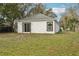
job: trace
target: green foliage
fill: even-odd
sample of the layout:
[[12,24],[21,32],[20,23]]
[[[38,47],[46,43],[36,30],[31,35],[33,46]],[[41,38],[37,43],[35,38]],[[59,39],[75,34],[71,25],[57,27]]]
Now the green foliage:
[[[30,6],[30,4],[26,4],[26,5],[24,4],[11,3],[11,4],[10,3],[2,3],[2,4],[0,4],[0,15],[1,17],[0,18],[2,18],[2,20],[0,20],[0,22],[1,24],[6,22],[9,23],[11,27],[13,28],[13,24],[15,19],[23,18],[23,15],[24,13],[22,13],[23,10],[22,9],[24,9],[25,12],[25,8],[27,8],[27,6]],[[3,20],[4,22],[2,22]],[[21,8],[23,8],[21,9]]]
[[18,10],[19,8],[18,9],[18,4],[6,4],[2,6],[6,9],[3,10],[2,15],[5,17],[7,17],[7,20],[12,21],[16,20],[15,19],[20,17],[20,11]]
[[75,31],[75,27],[78,22],[78,16],[75,9],[73,8],[68,8],[70,9],[66,10],[66,12],[64,16],[62,16],[61,23],[61,27],[65,28],[63,29],[65,30],[69,29],[71,31]]

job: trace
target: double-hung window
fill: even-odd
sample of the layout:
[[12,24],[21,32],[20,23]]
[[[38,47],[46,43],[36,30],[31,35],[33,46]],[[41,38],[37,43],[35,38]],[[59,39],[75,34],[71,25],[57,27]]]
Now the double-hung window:
[[53,31],[53,22],[47,22],[47,31]]

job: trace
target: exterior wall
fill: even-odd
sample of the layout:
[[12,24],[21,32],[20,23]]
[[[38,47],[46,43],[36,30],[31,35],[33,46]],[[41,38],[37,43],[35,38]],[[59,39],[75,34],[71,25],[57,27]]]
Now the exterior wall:
[[[41,21],[37,22],[31,22],[31,33],[46,33],[51,33],[51,34],[55,33],[59,31],[59,26],[54,20],[53,23],[53,31],[49,31],[49,32],[47,30],[47,21]],[[17,26],[18,24],[18,33],[26,33],[28,32],[23,32],[23,28],[24,30],[22,22],[18,22]]]
[[59,24],[56,23],[56,32],[59,32],[60,28]]
[[55,32],[53,31],[47,31],[47,21],[41,21],[39,22],[31,22],[31,33],[49,33],[53,34]]
[[46,21],[40,21],[38,22],[31,22],[31,32],[34,33],[46,33],[46,28],[47,24],[46,26]]
[[57,32],[56,31],[56,23],[57,22],[53,21],[53,33]]
[[22,22],[18,22],[17,25],[18,25],[17,30],[18,28],[18,33],[22,33]]
[[54,23],[53,22],[54,26],[53,24],[54,28],[54,33],[59,32],[60,28],[59,24],[55,21],[53,21]]

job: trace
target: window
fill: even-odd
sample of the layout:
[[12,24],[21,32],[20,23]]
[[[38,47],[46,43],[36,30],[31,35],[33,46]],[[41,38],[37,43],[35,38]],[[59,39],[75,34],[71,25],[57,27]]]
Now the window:
[[25,23],[24,26],[24,32],[30,32],[31,30],[31,23]]
[[47,31],[53,31],[53,22],[47,22]]

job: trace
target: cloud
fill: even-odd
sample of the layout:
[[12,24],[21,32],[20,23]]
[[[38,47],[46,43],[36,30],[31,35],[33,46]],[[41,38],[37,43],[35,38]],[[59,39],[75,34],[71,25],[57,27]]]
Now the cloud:
[[56,14],[60,14],[65,12],[65,8],[52,8],[52,11],[56,13]]

